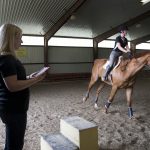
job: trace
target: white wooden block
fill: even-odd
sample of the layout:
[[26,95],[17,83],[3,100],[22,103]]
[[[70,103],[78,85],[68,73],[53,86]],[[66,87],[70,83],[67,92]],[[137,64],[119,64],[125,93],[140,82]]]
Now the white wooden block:
[[41,136],[41,150],[79,150],[79,148],[73,143],[67,139],[67,138],[60,134],[55,134],[57,135],[49,135]]
[[82,118],[77,116],[72,116],[74,117],[69,117],[62,119],[61,118],[60,125],[60,132],[66,137],[80,148],[80,150],[98,150],[98,136],[97,125],[86,120]]

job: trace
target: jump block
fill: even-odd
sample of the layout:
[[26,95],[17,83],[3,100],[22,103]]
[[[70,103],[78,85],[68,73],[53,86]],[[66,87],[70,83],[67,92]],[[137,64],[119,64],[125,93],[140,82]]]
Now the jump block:
[[41,150],[79,150],[79,148],[74,144],[62,135],[61,134],[57,134],[55,135],[49,135],[41,136]]
[[75,117],[68,117],[60,120],[60,132],[72,142],[79,147],[80,150],[98,150],[98,135],[97,126],[95,124],[83,119],[77,116],[73,116]]

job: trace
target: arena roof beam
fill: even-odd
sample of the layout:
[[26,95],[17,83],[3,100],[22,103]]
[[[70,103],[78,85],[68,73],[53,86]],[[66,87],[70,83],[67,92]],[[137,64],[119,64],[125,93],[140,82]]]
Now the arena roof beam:
[[44,66],[47,67],[48,65],[48,41],[45,37],[44,39]]
[[64,15],[52,26],[44,36],[44,39],[45,37],[48,41],[62,26],[71,16],[86,0],[77,0],[77,1]]
[[128,26],[128,27],[133,25],[141,21],[142,20],[146,19],[146,18],[150,17],[150,10],[134,18],[130,19],[130,20],[119,25],[106,32],[103,33],[95,37],[94,40],[98,42],[98,43],[110,37],[111,36],[112,36],[118,32],[118,27],[122,25],[124,25]]
[[93,39],[93,60],[97,59],[98,57],[98,42]]
[[130,42],[130,47],[134,55],[136,52],[136,45],[141,43],[144,42],[148,41],[150,38],[150,34],[145,36],[144,36],[131,41]]
[[150,34],[147,35],[142,37],[141,37],[131,41],[129,42],[136,44],[136,45],[142,43],[142,42],[146,42],[146,41],[150,40]]

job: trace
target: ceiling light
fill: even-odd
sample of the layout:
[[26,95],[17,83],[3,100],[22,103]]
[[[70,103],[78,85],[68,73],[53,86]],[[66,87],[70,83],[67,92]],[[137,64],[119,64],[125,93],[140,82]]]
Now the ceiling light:
[[71,15],[70,18],[71,20],[75,20],[76,18],[76,16],[75,15]]
[[136,28],[140,28],[141,26],[141,24],[136,24],[136,26],[135,24]]
[[143,5],[148,3],[149,1],[150,3],[150,0],[142,0],[140,1],[144,4]]

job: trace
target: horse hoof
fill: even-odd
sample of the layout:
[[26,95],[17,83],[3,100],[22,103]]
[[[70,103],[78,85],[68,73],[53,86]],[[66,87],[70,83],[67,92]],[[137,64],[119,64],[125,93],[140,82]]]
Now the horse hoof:
[[99,110],[99,108],[97,104],[94,105],[95,110]]
[[87,99],[84,97],[83,99],[83,103],[86,102]]
[[103,113],[107,114],[108,112],[108,111],[105,107],[103,110]]
[[138,118],[133,116],[129,117],[130,120],[136,120],[134,121],[138,120]]

